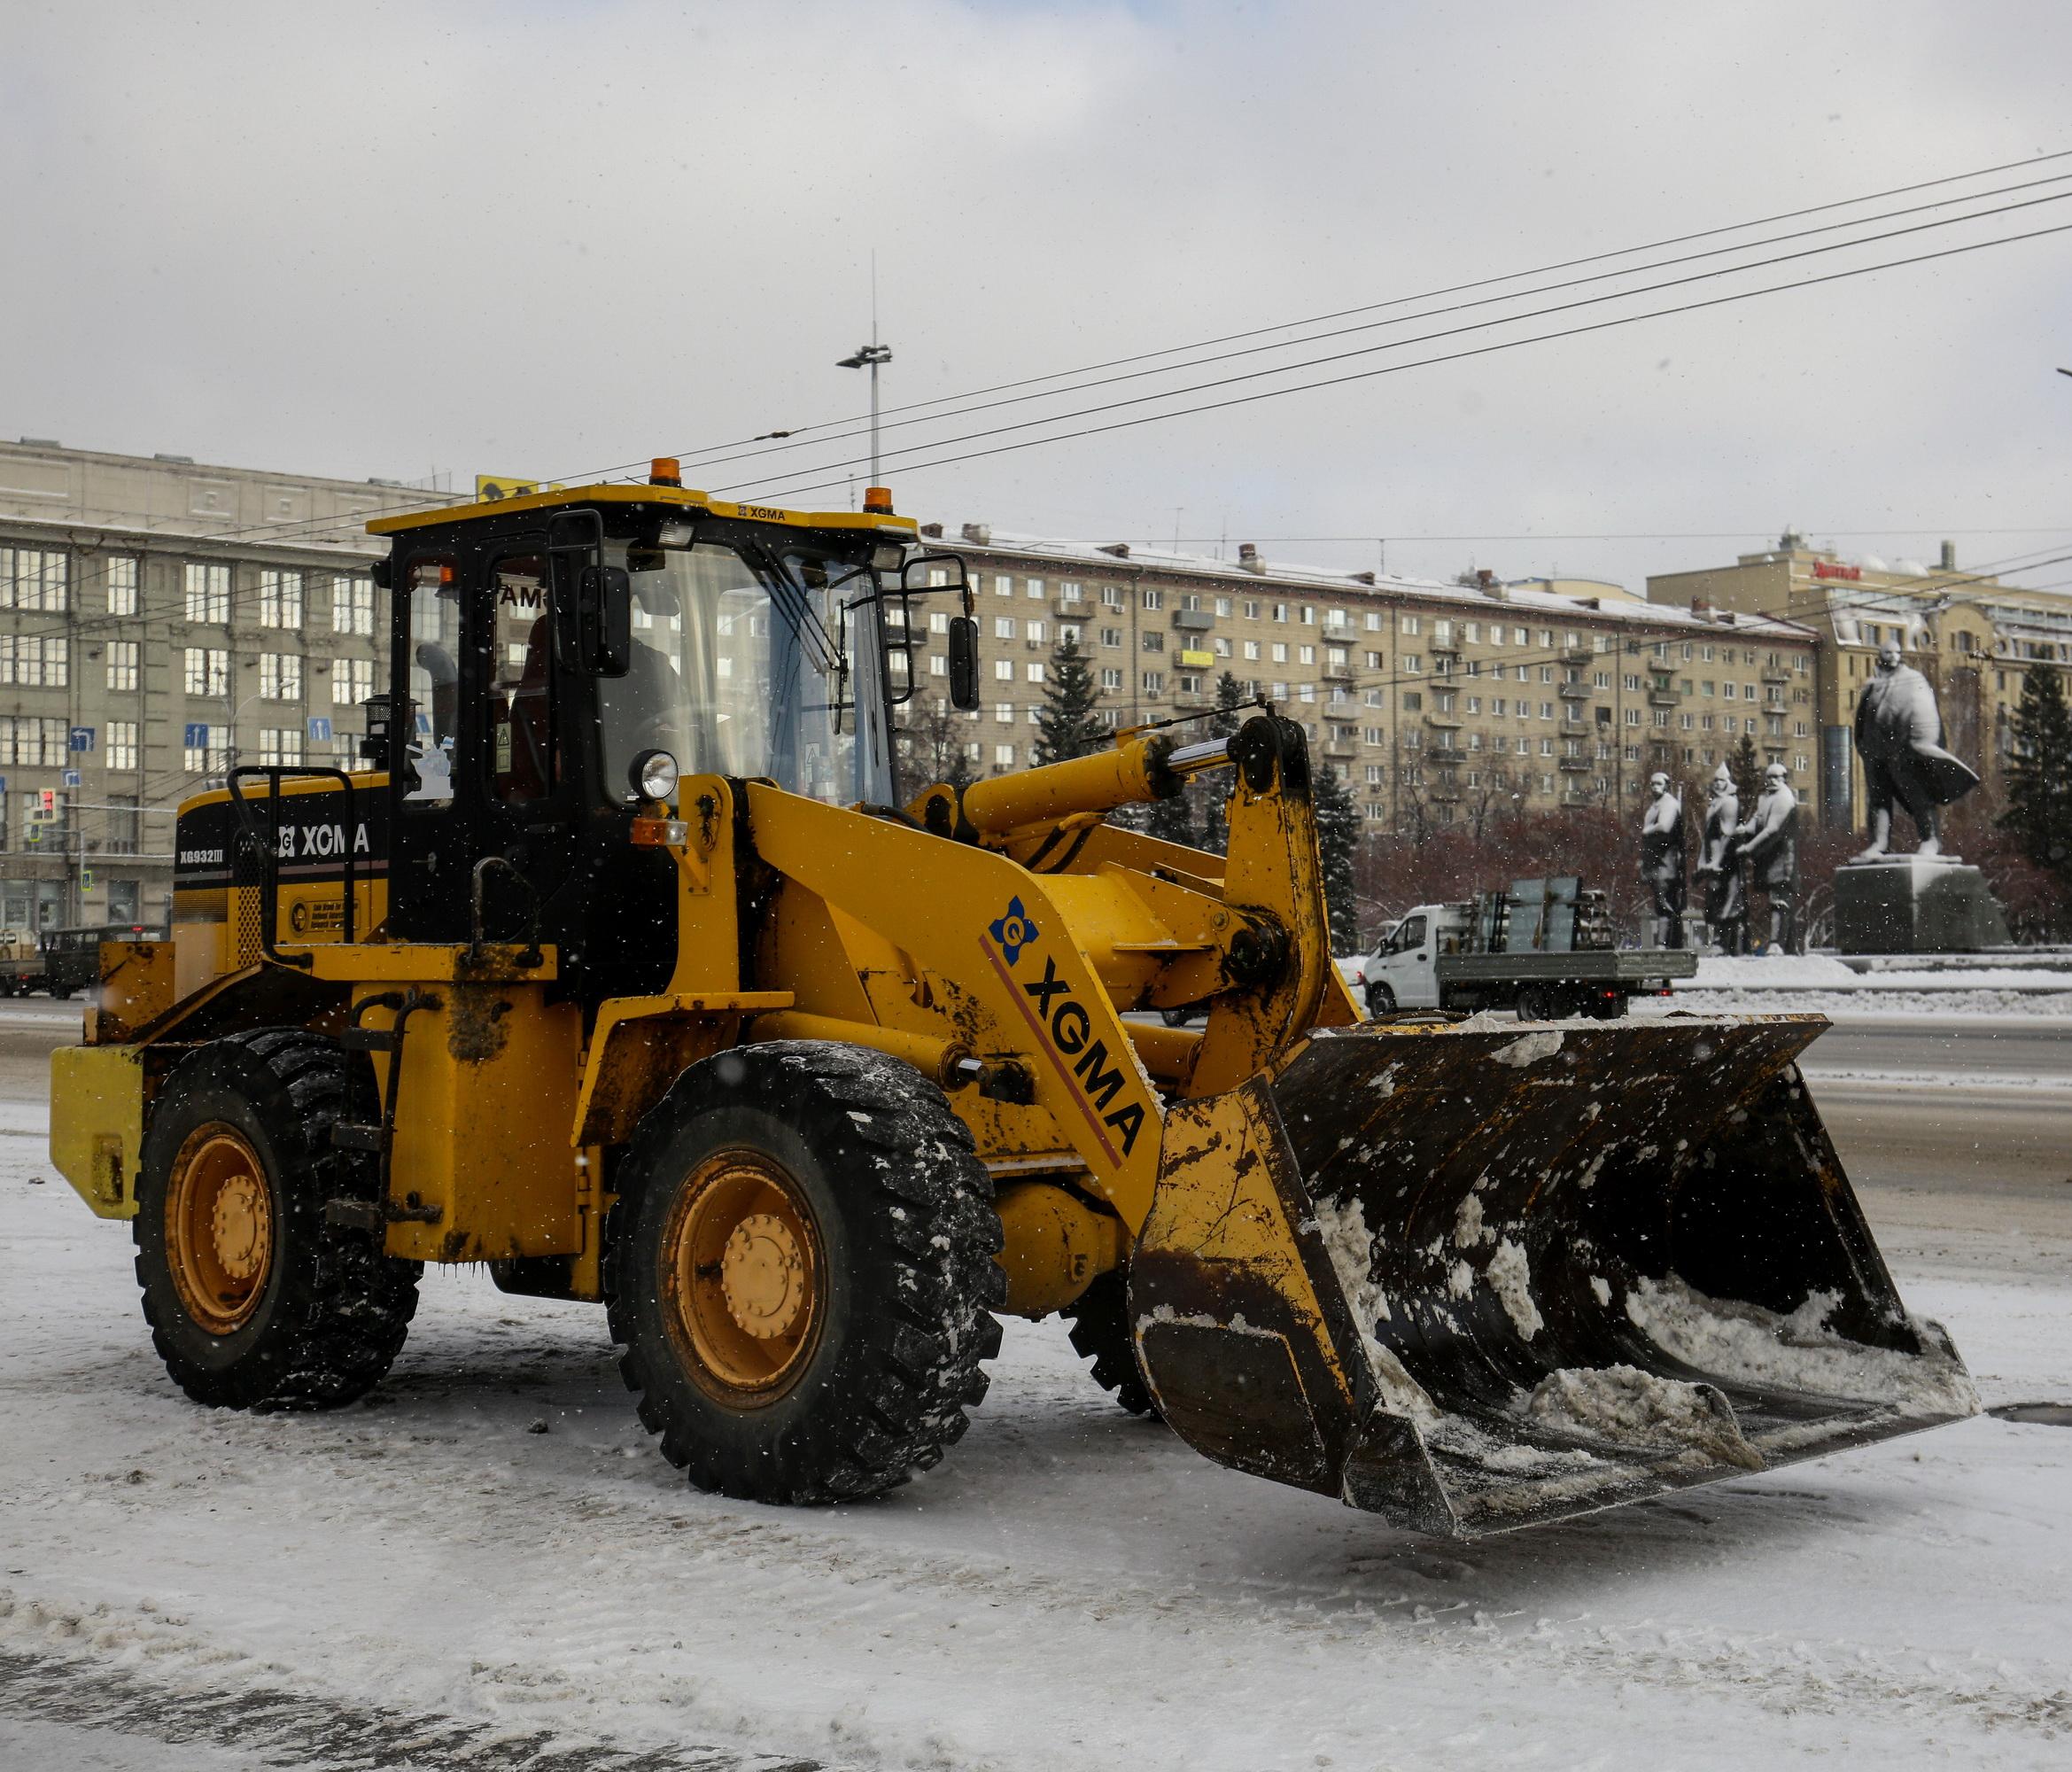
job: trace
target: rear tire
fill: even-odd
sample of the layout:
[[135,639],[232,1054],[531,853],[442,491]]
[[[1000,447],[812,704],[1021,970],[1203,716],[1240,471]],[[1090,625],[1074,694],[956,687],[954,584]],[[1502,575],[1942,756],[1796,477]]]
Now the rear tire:
[[1112,1394],[1119,1405],[1132,1414],[1159,1417],[1154,1399],[1137,1365],[1128,1318],[1126,1275],[1119,1270],[1099,1274],[1076,1301],[1060,1313],[1070,1325],[1070,1341],[1075,1352],[1092,1362],[1090,1371],[1095,1381]]
[[323,1214],[330,1200],[374,1201],[380,1179],[371,1159],[331,1146],[330,1127],[355,1113],[371,1118],[372,1077],[328,1038],[295,1028],[259,1030],[205,1045],[171,1073],[154,1104],[143,1149],[134,1234],[144,1315],[170,1376],[191,1399],[214,1407],[322,1410],[351,1402],[380,1381],[403,1345],[416,1301],[418,1265],[384,1255],[380,1232],[330,1224]]
[[1543,985],[1527,984],[1520,987],[1517,996],[1516,1007],[1517,1019],[1522,1022],[1540,1022],[1559,1019],[1558,1006],[1553,999],[1553,994]]
[[902,1062],[870,1050],[820,1041],[778,1041],[724,1053],[689,1069],[640,1124],[619,1172],[620,1199],[608,1245],[607,1303],[623,1376],[665,1457],[699,1488],[748,1500],[798,1504],[834,1503],[882,1492],[938,1462],[988,1388],[981,1362],[997,1354],[1006,1277],[995,1258],[1003,1244],[989,1177],[942,1091]]

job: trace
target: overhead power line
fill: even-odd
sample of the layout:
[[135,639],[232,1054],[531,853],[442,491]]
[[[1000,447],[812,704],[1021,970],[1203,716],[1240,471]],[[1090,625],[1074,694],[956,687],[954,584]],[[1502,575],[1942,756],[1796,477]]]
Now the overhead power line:
[[[2072,224],[2063,224],[1704,299],[1415,360],[1134,417],[901,466],[900,472],[910,473],[1270,400],[1574,337],[1579,337],[1662,318],[1743,302],[1791,291],[1843,281],[2072,231]],[[843,485],[844,478],[784,486],[764,491],[764,497],[794,496]],[[1055,424],[1146,402],[1135,398],[1032,423]],[[1026,422],[896,453],[905,454],[1032,427]],[[1249,373],[1156,397],[1166,399],[1257,378]],[[835,462],[799,473],[825,472],[847,465]],[[1483,327],[1458,329],[1472,332]],[[1292,365],[1281,374],[1303,366]]]

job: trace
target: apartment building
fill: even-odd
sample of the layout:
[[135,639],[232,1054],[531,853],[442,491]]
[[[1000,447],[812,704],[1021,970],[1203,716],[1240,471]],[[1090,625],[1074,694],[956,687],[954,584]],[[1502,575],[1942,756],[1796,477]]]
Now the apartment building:
[[1968,572],[1959,567],[1953,543],[1943,542],[1937,564],[1844,555],[1809,546],[1803,535],[1787,529],[1774,548],[1739,556],[1733,565],[1655,576],[1647,580],[1649,599],[1664,605],[1786,618],[1818,636],[1814,704],[1819,734],[1819,804],[1827,822],[1845,828],[1862,820],[1863,773],[1853,743],[1854,707],[1883,643],[1895,641],[1936,688],[1949,748],[1990,779],[2012,755],[2012,723],[2027,670],[2072,667],[2072,598],[2002,585],[1992,573]]
[[0,926],[17,929],[162,920],[169,906],[174,811],[181,800],[237,764],[350,761],[357,758],[364,699],[375,690],[383,641],[369,563],[384,550],[362,527],[369,514],[438,495],[388,481],[348,481],[202,465],[175,455],[144,458],[63,447],[50,439],[0,444]]
[[[1370,829],[1418,831],[1485,816],[1496,806],[1630,805],[1658,768],[1695,784],[1747,736],[1764,762],[1781,761],[1812,801],[1814,633],[1796,623],[1737,613],[1667,607],[1588,579],[1447,582],[1279,564],[1241,545],[1237,563],[1134,548],[1004,535],[982,524],[927,525],[923,535],[963,556],[974,588],[987,705],[962,720],[965,752],[980,773],[1000,773],[1032,763],[1052,649],[1062,633],[1075,634],[1096,677],[1110,721],[1127,726],[1204,711],[1224,671],[1306,726],[1316,755],[1345,776]],[[928,612],[933,634],[918,718],[943,719],[945,608]]]

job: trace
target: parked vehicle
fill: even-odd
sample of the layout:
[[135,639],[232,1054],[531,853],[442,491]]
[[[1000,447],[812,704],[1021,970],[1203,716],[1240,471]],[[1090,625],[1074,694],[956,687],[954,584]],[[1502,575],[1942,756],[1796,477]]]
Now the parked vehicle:
[[152,938],[155,932],[142,925],[97,926],[43,930],[38,936],[14,929],[0,930],[0,996],[24,996],[44,991],[56,999],[66,999],[98,982],[101,944],[112,940],[132,941]]
[[1540,1021],[1582,1015],[1617,1020],[1635,994],[1669,994],[1672,980],[1695,975],[1696,957],[1685,951],[1613,947],[1604,894],[1570,876],[1515,881],[1508,890],[1486,892],[1471,901],[1417,905],[1399,921],[1358,968],[1357,983],[1370,1016],[1423,1007],[1457,1011],[1512,1006],[1521,1021]]

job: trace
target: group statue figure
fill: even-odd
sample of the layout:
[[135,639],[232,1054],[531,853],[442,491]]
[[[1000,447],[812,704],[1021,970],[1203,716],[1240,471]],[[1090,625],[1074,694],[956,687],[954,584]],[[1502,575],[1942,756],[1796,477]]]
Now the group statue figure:
[[[1798,801],[1781,763],[1767,766],[1761,790],[1745,819],[1731,773],[1722,762],[1709,784],[1707,813],[1696,874],[1705,889],[1705,920],[1723,953],[1736,954],[1748,951],[1748,898],[1751,888],[1767,894],[1770,914],[1769,947],[1773,952],[1798,951],[1797,838]],[[1649,803],[1644,813],[1641,838],[1641,875],[1652,895],[1653,946],[1682,948],[1686,850],[1682,805],[1667,774],[1657,773],[1649,779]]]
[[1686,896],[1686,841],[1681,804],[1666,774],[1658,773],[1649,778],[1649,803],[1644,814],[1641,839],[1641,878],[1652,892],[1654,946],[1680,949],[1683,946],[1683,915]]
[[[1865,772],[1871,841],[1850,865],[1876,863],[1891,855],[1893,811],[1904,810],[1917,828],[1919,856],[1942,857],[1939,811],[1977,786],[1977,773],[1942,746],[1942,725],[1933,688],[1923,673],[1905,664],[1901,646],[1890,640],[1881,646],[1875,674],[1859,695],[1853,734]],[[1734,955],[1750,951],[1749,905],[1752,892],[1765,894],[1769,907],[1768,952],[1797,952],[1801,945],[1797,837],[1800,803],[1781,762],[1766,766],[1753,806],[1744,810],[1730,769],[1721,762],[1708,784],[1708,805],[1696,875],[1704,887],[1704,919],[1722,952]],[[1651,894],[1653,945],[1673,948],[1684,946],[1685,838],[1682,804],[1668,775],[1651,774],[1641,835],[1641,877]]]
[[1939,810],[1977,786],[1978,774],[1942,746],[1942,725],[1932,687],[1921,672],[1905,664],[1901,646],[1890,639],[1880,648],[1876,672],[1859,696],[1854,719],[1855,745],[1863,763],[1872,841],[1851,862],[1866,863],[1884,859],[1890,851],[1894,806],[1905,810],[1918,833],[1917,854],[1934,858],[1941,854]]

